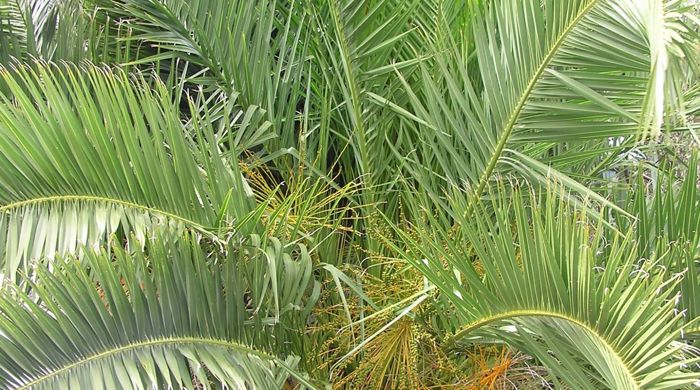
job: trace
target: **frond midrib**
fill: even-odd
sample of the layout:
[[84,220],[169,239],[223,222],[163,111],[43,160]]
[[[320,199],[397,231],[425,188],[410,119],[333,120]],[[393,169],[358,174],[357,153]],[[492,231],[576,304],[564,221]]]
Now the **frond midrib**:
[[24,200],[10,203],[0,206],[0,213],[10,212],[14,210],[33,205],[51,203],[72,202],[101,202],[130,208],[142,211],[161,215],[167,218],[175,220],[200,231],[206,232],[206,228],[201,224],[190,219],[161,209],[132,202],[121,199],[102,196],[90,195],[55,195]]
[[544,317],[557,319],[566,321],[583,329],[595,338],[611,352],[619,365],[624,371],[630,382],[634,384],[635,389],[639,389],[640,385],[633,372],[617,351],[607,339],[586,322],[567,314],[555,311],[550,311],[539,309],[522,309],[506,311],[482,318],[465,325],[458,330],[452,338],[453,342],[478,329],[495,322],[523,317]]
[[116,347],[81,359],[38,377],[16,389],[19,390],[27,390],[41,383],[57,377],[70,371],[98,360],[109,358],[116,355],[139,349],[145,349],[157,346],[173,344],[183,344],[209,346],[235,350],[244,353],[252,354],[262,359],[278,363],[277,358],[264,352],[255,349],[235,342],[219,339],[191,337],[169,337],[146,340],[132,343]]
[[521,95],[502,132],[495,149],[488,163],[484,172],[480,178],[478,185],[474,191],[466,213],[467,218],[471,216],[478,199],[484,191],[489,180],[511,136],[517,122],[530,96],[541,77],[544,72],[556,55],[559,49],[568,37],[588,13],[592,11],[595,6],[603,0],[592,0],[571,22],[561,34],[543,59],[536,71],[528,82],[527,86]]

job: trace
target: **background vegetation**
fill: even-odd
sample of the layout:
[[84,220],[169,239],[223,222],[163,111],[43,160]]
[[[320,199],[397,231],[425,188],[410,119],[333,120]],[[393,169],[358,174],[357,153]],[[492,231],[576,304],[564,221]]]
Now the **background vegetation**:
[[676,389],[700,386],[700,195],[697,150],[700,128],[700,4],[691,0],[0,0],[0,388],[39,388],[430,389],[570,388],[575,389]]

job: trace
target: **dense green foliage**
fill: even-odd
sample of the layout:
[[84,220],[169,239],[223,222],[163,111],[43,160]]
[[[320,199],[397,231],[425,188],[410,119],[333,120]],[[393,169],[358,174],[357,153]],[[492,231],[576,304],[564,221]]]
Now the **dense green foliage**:
[[700,2],[685,0],[0,0],[0,387],[12,389],[230,388],[237,389],[498,389],[521,388],[606,389],[676,389],[700,387],[700,186],[697,148],[700,143]]

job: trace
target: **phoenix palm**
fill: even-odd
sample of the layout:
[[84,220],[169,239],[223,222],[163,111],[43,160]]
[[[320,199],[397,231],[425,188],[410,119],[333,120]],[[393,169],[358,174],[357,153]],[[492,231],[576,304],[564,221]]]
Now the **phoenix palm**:
[[[0,384],[8,388],[321,388],[540,387],[635,389],[690,388],[700,381],[698,338],[700,230],[697,148],[699,5],[689,0],[404,1],[394,0],[84,0],[50,1],[1,0],[0,5],[0,245],[3,284],[0,299]],[[484,348],[500,358],[481,358]]]

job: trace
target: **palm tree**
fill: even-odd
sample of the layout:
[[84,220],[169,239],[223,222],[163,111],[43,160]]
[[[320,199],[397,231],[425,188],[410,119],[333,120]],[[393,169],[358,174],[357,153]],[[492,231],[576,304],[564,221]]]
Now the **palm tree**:
[[0,385],[4,388],[384,388],[538,388],[678,389],[696,387],[700,377],[698,344],[700,229],[696,120],[700,107],[700,5],[690,0],[415,0],[77,0],[55,1],[0,0]]

